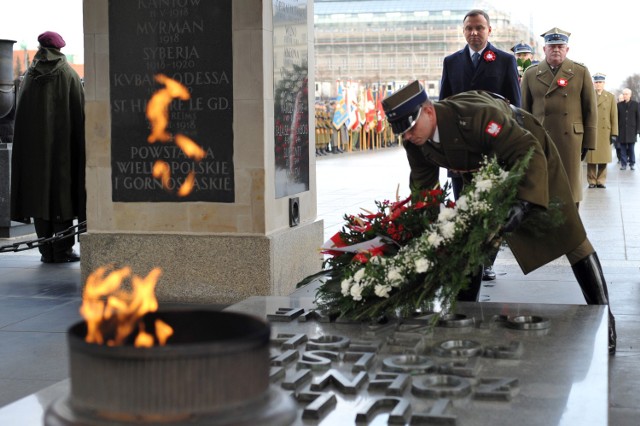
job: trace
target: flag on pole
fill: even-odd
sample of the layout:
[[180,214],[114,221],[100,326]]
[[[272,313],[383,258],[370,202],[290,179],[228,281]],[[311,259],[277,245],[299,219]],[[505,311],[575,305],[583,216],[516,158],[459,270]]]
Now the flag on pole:
[[335,105],[335,110],[334,115],[332,121],[333,126],[337,129],[344,125],[348,117],[348,113],[346,105],[345,93],[343,89],[342,84],[339,84],[338,89],[338,93]]
[[384,95],[384,89],[381,89],[378,93],[376,107],[377,120],[377,124],[376,129],[378,133],[382,133],[386,127],[386,116],[383,109],[382,102]]
[[368,131],[374,128],[376,124],[376,106],[374,102],[371,88],[368,88],[366,92],[366,105],[365,109],[366,121],[366,127]]
[[363,126],[366,124],[366,95],[363,87],[359,87],[358,104],[358,117],[360,125]]
[[356,130],[360,125],[359,121],[358,114],[357,93],[355,87],[351,87],[350,83],[348,81],[347,86],[347,95],[346,102],[348,110],[348,119],[346,125],[349,130]]

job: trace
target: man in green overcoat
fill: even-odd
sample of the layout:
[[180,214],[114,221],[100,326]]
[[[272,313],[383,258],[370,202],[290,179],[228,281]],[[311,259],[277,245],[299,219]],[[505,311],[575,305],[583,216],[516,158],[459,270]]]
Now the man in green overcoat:
[[[386,98],[383,103],[388,120],[394,132],[402,135],[411,170],[410,179],[412,187],[428,189],[439,185],[439,167],[470,173],[479,168],[484,156],[495,157],[507,171],[532,150],[533,154],[524,177],[517,189],[517,196],[521,203],[513,208],[511,217],[506,222],[511,229],[506,238],[510,248],[525,275],[561,256],[566,255],[588,304],[608,305],[608,290],[596,252],[589,241],[578,213],[563,165],[555,145],[539,121],[529,113],[513,106],[497,95],[482,91],[468,91],[432,104],[420,83],[415,81]],[[533,209],[547,209],[552,201],[559,202],[565,222],[561,226],[534,233],[516,225]],[[616,344],[615,320],[609,309],[609,351],[614,353]],[[472,283],[469,291],[474,292],[477,300],[480,281]]]
[[589,188],[606,188],[607,166],[612,160],[612,152],[611,145],[615,144],[618,134],[618,115],[617,106],[614,95],[604,89],[606,77],[603,73],[597,73],[593,75],[593,83],[597,98],[597,132],[596,149],[588,152],[585,160],[587,164],[587,179]]
[[[63,38],[55,32],[47,31],[38,37],[40,47],[24,77],[18,97],[15,121],[11,181],[11,220],[28,223],[32,217],[38,238],[47,238],[72,226],[74,218],[81,222],[86,219],[85,170],[84,93],[81,79],[68,63],[65,56],[60,50],[65,44]],[[41,261],[47,263],[61,263],[79,261],[79,256],[73,249],[74,241],[73,237],[40,246]]]
[[570,33],[556,27],[541,35],[545,41],[544,49],[545,59],[539,63],[528,67],[521,80],[522,108],[535,116],[547,130],[556,145],[569,180],[575,203],[579,204],[583,197],[582,170],[582,162],[588,150],[596,149],[596,133],[597,115],[596,98],[590,73],[586,66],[567,58],[569,37]]

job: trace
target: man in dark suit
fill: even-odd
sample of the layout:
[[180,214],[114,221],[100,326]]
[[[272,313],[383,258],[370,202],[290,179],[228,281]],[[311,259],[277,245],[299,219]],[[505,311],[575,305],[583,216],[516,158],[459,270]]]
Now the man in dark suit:
[[[439,99],[444,99],[449,96],[469,90],[484,90],[499,94],[504,97],[512,104],[519,107],[521,103],[521,95],[516,61],[513,55],[494,47],[488,40],[492,30],[488,15],[483,10],[472,10],[465,15],[463,22],[463,33],[468,44],[462,49],[448,56],[444,60]],[[477,59],[475,66],[472,58],[475,54]]]
[[[462,49],[448,56],[444,60],[439,99],[443,100],[452,95],[471,90],[484,90],[499,94],[518,108],[521,103],[521,96],[518,71],[516,61],[513,55],[494,47],[488,40],[492,30],[488,14],[482,10],[475,9],[468,12],[463,19],[463,33],[468,44]],[[452,182],[452,189],[455,199],[459,197],[466,177],[450,171],[448,174]],[[493,280],[497,277],[491,265],[486,265],[483,270],[482,280]]]
[[618,142],[620,143],[621,165],[620,170],[625,170],[628,164],[631,170],[635,170],[635,156],[634,147],[637,137],[640,133],[640,110],[638,102],[631,100],[632,91],[628,87],[622,90],[623,101],[617,104],[619,126],[619,135]]

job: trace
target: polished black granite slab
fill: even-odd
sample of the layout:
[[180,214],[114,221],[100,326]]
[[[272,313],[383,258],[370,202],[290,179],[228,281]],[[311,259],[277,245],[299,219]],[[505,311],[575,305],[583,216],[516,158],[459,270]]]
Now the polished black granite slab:
[[[432,329],[427,318],[418,318],[402,323],[393,321],[383,324],[332,322],[313,313],[313,298],[279,297],[252,297],[226,309],[269,319],[272,326],[271,382],[284,390],[297,401],[298,413],[296,424],[343,425],[360,423],[385,424],[390,420],[395,424],[411,424],[428,421],[462,425],[512,424],[526,425],[608,424],[608,381],[607,318],[601,306],[482,303],[460,303],[456,316]],[[69,386],[68,379],[57,383],[0,409],[0,424],[41,425],[44,411],[54,401],[67,398]]]

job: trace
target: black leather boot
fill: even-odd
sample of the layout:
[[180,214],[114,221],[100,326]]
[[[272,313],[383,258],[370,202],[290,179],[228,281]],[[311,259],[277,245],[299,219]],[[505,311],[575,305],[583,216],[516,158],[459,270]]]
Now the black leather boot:
[[[609,297],[606,283],[597,254],[594,252],[581,260],[572,267],[575,276],[579,284],[586,301],[590,305],[609,305]],[[609,307],[608,311],[609,353],[613,354],[616,350],[616,340],[615,319]]]

